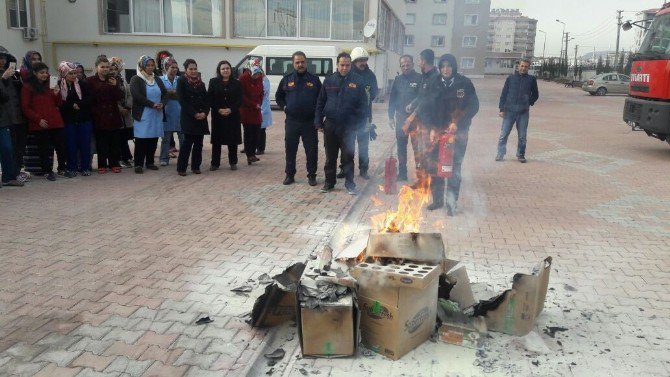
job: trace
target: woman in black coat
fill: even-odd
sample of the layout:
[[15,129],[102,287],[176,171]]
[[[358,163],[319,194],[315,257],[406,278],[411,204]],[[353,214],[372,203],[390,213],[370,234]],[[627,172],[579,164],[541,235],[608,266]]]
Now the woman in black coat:
[[186,176],[186,169],[188,165],[188,161],[192,149],[191,164],[191,169],[194,174],[201,174],[200,167],[202,160],[202,152],[204,135],[209,135],[209,129],[207,119],[210,107],[204,82],[201,81],[196,62],[192,59],[187,59],[183,65],[185,69],[185,74],[180,77],[177,89],[177,94],[178,100],[181,106],[180,122],[184,138],[178,158],[177,167],[178,174],[181,176]]
[[232,77],[232,65],[227,61],[222,61],[218,63],[216,71],[216,77],[212,78],[209,83],[208,94],[212,115],[212,133],[211,138],[212,150],[211,171],[217,170],[220,165],[222,145],[226,145],[228,149],[228,160],[231,170],[237,170],[238,157],[237,156],[238,145],[242,143],[240,115],[239,108],[242,103],[242,89],[239,81]]

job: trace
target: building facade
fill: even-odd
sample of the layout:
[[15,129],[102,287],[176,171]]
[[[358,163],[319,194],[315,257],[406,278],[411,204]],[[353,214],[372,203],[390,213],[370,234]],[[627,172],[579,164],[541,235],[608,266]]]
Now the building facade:
[[486,39],[490,6],[490,0],[457,0],[453,1],[441,0],[406,0],[405,29],[405,52],[416,57],[423,49],[430,48],[435,51],[436,60],[445,53],[453,53],[458,59],[460,72],[471,77],[482,76],[484,72],[484,60],[486,56]]
[[[127,69],[133,69],[139,56],[146,55],[154,56],[158,50],[168,49],[179,62],[192,57],[198,62],[204,79],[214,76],[217,62],[224,59],[236,64],[252,49],[262,44],[293,45],[298,50],[301,45],[332,45],[345,52],[360,45],[370,52],[370,66],[376,72],[381,88],[396,74],[389,67],[388,62],[397,60],[403,52],[404,28],[401,18],[405,13],[405,0],[102,0],[56,1],[6,0],[8,9],[16,1],[26,3],[32,14],[39,14],[44,21],[38,25],[40,37],[36,49],[44,53],[45,61],[52,66],[60,60],[80,61],[90,70],[97,55],[119,56],[125,60]],[[370,19],[378,20],[377,27],[372,37],[365,37],[362,30]]]
[[21,63],[21,59],[26,52],[30,50],[43,51],[43,37],[40,25],[42,21],[41,14],[35,6],[35,0],[5,0],[0,3],[4,5],[6,13],[6,17],[0,17],[0,30],[2,30],[2,36],[0,39],[0,45],[4,47],[17,58],[19,66]]
[[647,9],[636,14],[637,18],[638,25],[642,26],[643,28],[638,27],[634,27],[635,36],[634,41],[634,51],[637,51],[641,45],[643,40],[646,35],[647,29],[649,29],[655,15],[659,9]]
[[535,46],[535,41],[537,30],[537,20],[522,15],[518,9],[492,9],[490,15],[488,29],[487,48],[489,53],[486,59],[486,73],[491,74],[507,74],[513,72],[516,61],[522,58],[533,58]]

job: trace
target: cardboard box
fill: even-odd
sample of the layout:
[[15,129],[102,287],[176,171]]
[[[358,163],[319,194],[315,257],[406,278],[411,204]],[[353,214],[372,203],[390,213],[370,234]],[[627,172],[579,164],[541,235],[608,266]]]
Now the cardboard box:
[[512,288],[489,300],[482,301],[475,305],[474,316],[484,316],[489,330],[517,336],[523,336],[527,334],[533,329],[536,319],[543,309],[547,291],[552,258],[547,256],[534,270],[531,274],[518,273],[514,275]]
[[442,237],[440,233],[381,233],[377,234],[370,234],[366,250],[366,257],[396,258],[408,261],[435,263],[443,263],[445,260],[445,249]]
[[[297,311],[298,335],[303,357],[340,357],[353,356],[358,348],[360,336],[359,332],[360,314],[356,295],[353,291],[347,295],[342,297],[338,301],[323,303],[317,308],[307,308],[297,300],[299,306]],[[300,295],[300,287],[298,287],[298,295]]]
[[435,323],[437,303],[438,277],[442,266],[436,265],[409,264],[382,266],[365,264],[354,267],[351,272],[357,279],[360,285],[358,296],[361,313],[360,329],[362,342],[370,349],[391,359],[396,360],[427,340],[433,332]]
[[325,303],[320,307],[311,309],[301,304],[298,317],[300,343],[303,356],[324,357],[341,357],[354,355],[357,348],[358,328],[358,310],[352,293],[335,302]]
[[296,314],[296,287],[305,268],[305,264],[301,263],[297,263],[290,266],[283,272],[273,277],[273,282],[267,285],[263,294],[255,301],[251,314],[250,324],[255,327],[272,327],[288,321],[295,320]]

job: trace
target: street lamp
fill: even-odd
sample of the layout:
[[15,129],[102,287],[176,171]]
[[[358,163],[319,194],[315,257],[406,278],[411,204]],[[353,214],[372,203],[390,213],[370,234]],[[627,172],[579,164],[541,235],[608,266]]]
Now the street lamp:
[[543,48],[542,59],[544,63],[545,56],[546,40],[546,32],[538,29],[537,31],[543,33],[544,35]]
[[[561,39],[561,54],[560,61],[563,62],[563,51],[564,53],[563,44],[563,40],[565,33],[565,28],[566,24],[558,19],[555,20],[555,21],[562,24],[563,26],[562,34]],[[567,67],[567,47],[566,45],[565,56],[565,61]]]

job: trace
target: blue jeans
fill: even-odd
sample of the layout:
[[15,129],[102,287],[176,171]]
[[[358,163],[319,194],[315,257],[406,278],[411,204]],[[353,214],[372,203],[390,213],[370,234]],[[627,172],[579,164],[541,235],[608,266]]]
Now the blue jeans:
[[509,111],[504,113],[503,124],[502,122],[501,133],[499,138],[497,155],[502,158],[506,153],[506,146],[508,138],[514,125],[516,125],[518,136],[518,145],[516,157],[524,157],[526,148],[527,132],[529,120],[529,111],[519,112],[511,112]]
[[5,183],[16,179],[16,173],[14,161],[14,154],[12,146],[12,142],[11,131],[9,127],[2,127],[0,130],[0,162],[2,169],[2,182]]
[[184,133],[177,131],[165,131],[164,136],[161,141],[160,162],[164,162],[169,164],[170,159],[169,154],[170,145],[173,138],[173,133],[176,132],[178,136],[179,141],[179,145],[181,145],[184,139]]
[[69,171],[76,172],[91,171],[91,145],[92,123],[89,121],[78,124],[74,123],[66,124],[65,126],[67,145],[67,168]]

